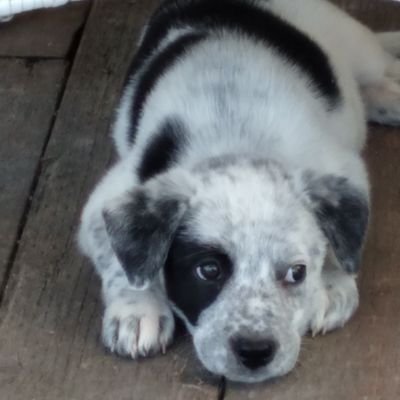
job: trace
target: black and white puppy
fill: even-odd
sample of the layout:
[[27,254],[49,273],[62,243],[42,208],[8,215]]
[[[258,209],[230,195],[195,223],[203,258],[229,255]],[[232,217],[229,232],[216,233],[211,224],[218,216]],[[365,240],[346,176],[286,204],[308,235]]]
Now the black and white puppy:
[[376,35],[324,0],[172,0],[164,2],[152,17],[143,34],[119,106],[113,134],[119,158],[93,192],[83,212],[79,240],[82,251],[89,256],[102,280],[105,309],[102,334],[105,346],[118,354],[135,358],[164,350],[173,337],[174,324],[173,311],[182,318],[191,334],[198,357],[208,370],[236,381],[255,382],[286,374],[297,362],[302,334],[323,332],[343,326],[358,306],[358,293],[355,280],[368,223],[369,187],[365,165],[360,155],[366,140],[366,119],[392,124],[400,124],[400,62],[394,57],[400,50],[400,33]]

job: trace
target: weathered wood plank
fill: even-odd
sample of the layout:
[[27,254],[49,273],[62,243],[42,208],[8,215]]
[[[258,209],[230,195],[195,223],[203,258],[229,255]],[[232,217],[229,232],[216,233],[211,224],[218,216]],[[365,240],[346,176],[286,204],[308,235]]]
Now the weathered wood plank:
[[347,11],[352,15],[362,22],[366,24],[375,31],[387,31],[400,29],[399,17],[395,18],[394,16],[399,15],[400,3],[395,0],[331,0],[331,1]]
[[8,263],[12,253],[21,220],[30,191],[44,143],[49,132],[54,113],[66,66],[63,61],[56,61],[29,63],[19,60],[0,60],[0,69],[1,73],[0,88],[0,218],[0,287],[2,287]]
[[40,10],[26,13],[18,15],[8,22],[4,23],[0,23],[0,56],[25,57],[44,57],[65,58],[68,54],[76,34],[84,23],[90,4],[88,0],[82,2],[72,3],[66,6],[60,8]]
[[[335,400],[339,399],[352,400],[383,400],[400,398],[400,349],[399,345],[400,329],[400,319],[396,317],[400,308],[400,282],[398,270],[398,261],[400,257],[400,237],[398,230],[400,223],[400,166],[399,162],[400,146],[400,129],[371,126],[371,134],[366,155],[371,175],[373,191],[373,207],[371,228],[364,258],[363,272],[360,279],[361,307],[352,321],[343,329],[323,337],[306,340],[299,364],[289,376],[275,382],[252,386],[228,385],[226,400],[258,400],[308,400],[312,399]],[[347,9],[374,28],[382,30],[400,29],[400,5],[389,1],[339,0],[335,2],[345,4]]]
[[158,1],[120,1],[117,8],[114,1],[97,1],[92,9],[45,156],[45,161],[15,262],[15,274],[12,278],[5,299],[7,308],[3,311],[0,328],[0,398],[6,400],[47,399],[124,400],[185,399],[217,399],[217,387],[196,381],[198,374],[186,373],[197,365],[191,363],[192,349],[178,345],[165,356],[139,362],[129,361],[105,354],[99,341],[101,311],[99,285],[88,262],[78,255],[75,248],[75,232],[81,208],[89,191],[112,158],[111,143],[107,133],[112,114],[139,30],[149,12]]

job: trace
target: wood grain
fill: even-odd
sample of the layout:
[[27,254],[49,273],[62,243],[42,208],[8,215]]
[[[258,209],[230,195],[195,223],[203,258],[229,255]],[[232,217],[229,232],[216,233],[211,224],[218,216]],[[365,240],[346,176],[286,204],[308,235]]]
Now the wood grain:
[[91,2],[87,0],[81,2],[73,3],[60,8],[39,10],[18,15],[8,22],[4,23],[0,23],[0,56],[13,57],[65,58],[68,54],[76,36],[84,22]]
[[57,97],[60,91],[64,76],[66,65],[61,61],[55,61],[30,63],[20,60],[0,60],[0,69],[1,73],[0,90],[0,206],[0,287],[4,286],[3,282],[14,247],[20,225],[28,199],[43,147],[49,132],[56,105]]
[[105,354],[99,339],[102,308],[99,298],[99,283],[89,263],[76,253],[75,233],[82,205],[91,189],[112,158],[111,143],[108,132],[113,112],[130,58],[134,50],[139,31],[156,1],[120,1],[117,8],[112,1],[97,1],[94,5],[70,76],[52,135],[45,155],[40,178],[16,259],[2,314],[0,329],[0,398],[4,400],[49,399],[120,400],[189,399],[198,400],[216,399],[218,390],[215,386],[204,383],[197,372],[186,373],[197,366],[192,361],[192,349],[183,345],[170,349],[169,354],[140,362],[124,360]]
[[[39,179],[13,266],[11,277],[0,313],[0,400],[91,400],[218,399],[222,394],[196,361],[189,341],[185,337],[178,340],[166,355],[138,362],[121,359],[105,353],[99,339],[102,308],[99,296],[99,283],[90,265],[76,252],[75,233],[81,208],[88,194],[114,156],[108,134],[114,108],[139,31],[157,0],[99,0],[94,3],[41,166]],[[344,329],[324,337],[306,340],[299,366],[287,377],[272,383],[247,386],[228,384],[226,398],[230,400],[248,399],[295,400],[392,400],[400,398],[400,350],[399,346],[400,320],[397,316],[400,308],[400,280],[397,270],[400,253],[400,166],[399,162],[400,146],[399,130],[374,126],[367,153],[373,186],[373,217],[361,280],[361,308],[350,324]],[[0,135],[2,142],[0,150],[0,230],[0,274],[2,259],[7,259],[26,198],[43,142],[48,130],[65,66],[60,62],[35,63],[4,59],[0,64],[2,78],[0,85]],[[84,21],[84,12],[72,8],[73,6],[20,16],[9,24],[0,25],[0,56],[43,57],[66,57],[71,46],[73,34]],[[400,29],[399,4],[386,0],[335,0],[372,27],[379,30]]]
[[400,20],[399,16],[400,4],[397,0],[332,0],[332,2],[344,9],[349,13],[360,21],[368,26],[375,31],[388,31],[400,29]]

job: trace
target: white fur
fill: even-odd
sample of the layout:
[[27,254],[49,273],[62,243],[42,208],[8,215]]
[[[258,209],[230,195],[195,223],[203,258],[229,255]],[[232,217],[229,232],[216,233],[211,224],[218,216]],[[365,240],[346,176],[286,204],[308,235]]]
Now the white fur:
[[[358,294],[354,277],[337,268],[323,266],[326,242],[304,208],[296,206],[296,199],[279,171],[269,178],[273,189],[263,188],[263,172],[255,172],[246,162],[238,168],[227,168],[235,177],[235,184],[225,175],[202,176],[201,169],[205,160],[227,156],[263,158],[280,163],[293,178],[292,185],[300,196],[302,182],[296,178],[298,170],[312,171],[319,175],[329,174],[343,176],[362,193],[369,193],[368,177],[360,154],[366,140],[366,111],[369,119],[384,123],[400,124],[400,67],[394,56],[399,50],[399,33],[377,36],[324,0],[258,0],[258,4],[273,11],[315,40],[328,55],[338,80],[344,103],[337,109],[331,111],[309,86],[304,74],[274,51],[266,51],[264,46],[238,34],[222,33],[219,39],[207,38],[165,73],[147,99],[140,121],[134,147],[129,144],[128,136],[131,120],[132,97],[141,71],[129,81],[119,106],[113,134],[118,153],[120,158],[94,190],[83,212],[79,240],[83,252],[90,257],[103,281],[105,308],[103,335],[105,346],[120,354],[136,357],[161,350],[171,341],[173,330],[173,317],[161,282],[140,291],[130,285],[110,244],[102,214],[104,210],[117,208],[118,200],[139,185],[136,171],[144,151],[161,121],[170,116],[178,116],[187,126],[187,148],[179,162],[179,168],[189,174],[193,191],[189,205],[196,210],[192,229],[198,236],[229,247],[238,254],[239,266],[231,284],[213,306],[203,312],[198,328],[185,321],[193,336],[198,355],[209,369],[235,379],[251,382],[286,373],[295,365],[301,337],[309,328],[315,333],[328,331],[341,326],[351,317],[358,304]],[[227,312],[240,284],[253,304],[259,332],[269,329],[269,320],[264,319],[262,303],[258,297],[266,287],[275,295],[268,305],[275,327],[274,335],[282,335],[283,347],[272,369],[266,374],[248,374],[238,369],[227,370],[227,364],[234,364],[223,338],[209,336],[221,323],[221,314]],[[280,210],[282,203],[295,210],[297,229],[292,230],[290,239],[298,252],[292,256],[306,259],[311,267],[307,289],[299,299],[288,301],[271,281],[273,260],[287,248],[280,244],[267,246],[269,235],[288,234],[277,227],[287,227],[287,215]],[[260,284],[251,292],[246,266],[257,252],[263,255],[264,263],[255,264]],[[178,175],[170,175],[166,188],[184,186]],[[238,315],[229,329],[235,329],[244,321],[253,321],[250,316]],[[161,47],[183,34],[187,30],[175,30],[163,41]],[[260,220],[264,222],[257,232],[257,237],[252,230]],[[312,247],[317,247],[318,256],[312,256]],[[229,231],[229,226],[240,227],[237,231]],[[288,325],[281,316],[292,322]],[[270,232],[265,226],[275,227]]]
[[144,356],[160,351],[164,353],[167,346],[172,340],[174,325],[174,319],[171,311],[167,304],[165,297],[161,295],[162,292],[158,290],[148,290],[142,291],[126,289],[119,293],[114,300],[109,301],[106,310],[103,321],[103,342],[111,351],[123,355],[127,355],[135,359],[140,356]]
[[395,32],[386,32],[378,34],[378,39],[381,43],[383,48],[388,52],[393,55],[393,56],[398,57],[400,56],[400,32],[393,31]]

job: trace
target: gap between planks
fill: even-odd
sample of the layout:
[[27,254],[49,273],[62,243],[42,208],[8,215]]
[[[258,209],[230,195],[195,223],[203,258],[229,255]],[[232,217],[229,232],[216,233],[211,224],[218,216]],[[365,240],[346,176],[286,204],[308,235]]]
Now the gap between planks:
[[34,174],[20,219],[17,230],[17,234],[8,259],[6,263],[3,278],[0,284],[0,311],[3,304],[4,299],[16,256],[18,252],[20,241],[27,221],[33,198],[34,197],[41,173],[43,160],[51,135],[52,134],[68,81],[73,65],[74,58],[79,48],[80,41],[91,9],[90,4],[82,25],[75,34],[65,58],[59,57],[25,56],[0,56],[0,59],[11,60],[20,60],[25,61],[28,66],[39,62],[52,61],[66,61],[70,60],[66,67],[60,90],[55,102],[54,112],[50,122],[48,132],[46,133],[36,168]]

